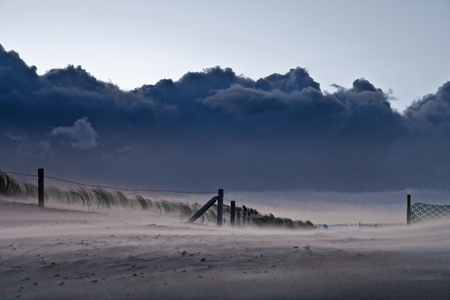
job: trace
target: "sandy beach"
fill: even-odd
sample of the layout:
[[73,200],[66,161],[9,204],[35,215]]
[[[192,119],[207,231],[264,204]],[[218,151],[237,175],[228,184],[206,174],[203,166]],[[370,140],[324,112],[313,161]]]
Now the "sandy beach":
[[45,299],[450,299],[450,222],[441,223],[392,227],[333,230],[279,230],[231,228],[226,226],[218,228],[212,224],[187,224],[176,215],[164,215],[154,212],[116,208],[87,211],[86,207],[50,204],[41,210],[37,205],[8,199],[0,199],[0,298]]

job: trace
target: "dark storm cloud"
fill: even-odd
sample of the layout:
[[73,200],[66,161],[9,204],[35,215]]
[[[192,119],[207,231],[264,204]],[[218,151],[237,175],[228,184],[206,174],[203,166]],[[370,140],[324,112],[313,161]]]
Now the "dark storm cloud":
[[439,88],[436,94],[431,94],[424,97],[420,100],[415,102],[406,110],[406,114],[409,119],[418,121],[425,122],[436,127],[448,127],[450,124],[450,82],[447,82]]
[[[34,67],[28,67],[15,52],[7,52],[0,47],[0,157],[3,169],[26,171],[45,166],[52,174],[75,179],[133,187],[149,187],[193,190],[225,188],[229,191],[296,190],[339,191],[349,192],[402,190],[406,188],[447,189],[450,176],[450,83],[446,83],[437,91],[412,104],[403,114],[394,111],[389,104],[389,96],[365,79],[357,79],[350,88],[339,87],[334,94],[322,92],[318,83],[302,68],[291,69],[285,74],[274,74],[255,80],[236,75],[231,69],[216,67],[200,72],[189,72],[177,81],[167,79],[126,92],[111,83],[101,82],[80,67],[69,66],[63,69],[54,69],[39,77]],[[15,161],[9,157],[22,157]]]
[[13,93],[16,91],[22,91],[26,92],[31,91],[38,87],[39,83],[39,77],[36,73],[36,69],[34,66],[30,67],[27,66],[24,61],[20,59],[19,54],[13,51],[6,52],[0,44],[0,91],[2,94],[7,93]]
[[233,114],[242,118],[268,118],[285,117],[291,115],[291,117],[298,117],[304,112],[310,113],[315,111],[320,114],[325,114],[331,111],[339,112],[343,109],[340,104],[330,97],[324,97],[320,91],[312,88],[304,89],[287,93],[277,89],[268,91],[252,88],[247,88],[239,85],[235,85],[230,88],[218,91],[212,95],[201,100],[201,103],[210,108],[224,111],[226,113]]

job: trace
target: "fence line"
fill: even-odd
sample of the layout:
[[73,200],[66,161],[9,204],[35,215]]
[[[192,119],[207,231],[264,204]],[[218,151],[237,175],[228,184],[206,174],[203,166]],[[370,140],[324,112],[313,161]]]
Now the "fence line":
[[427,204],[418,202],[411,206],[411,222],[416,223],[432,221],[445,219],[450,217],[450,205],[439,205]]
[[407,195],[407,224],[416,223],[427,222],[446,219],[450,217],[450,205],[442,205],[430,204],[418,202],[412,205],[411,204],[411,195]]
[[[253,220],[258,221],[258,226],[284,226],[288,228],[312,228],[315,226],[309,221],[303,222],[299,220],[295,221],[285,218],[276,217],[272,214],[261,215],[256,209],[248,208],[244,205],[237,207],[236,202],[225,197],[223,189],[219,189],[217,195],[210,200],[211,205],[202,212],[197,211],[202,215],[213,206],[215,201],[219,202],[214,206],[218,211],[212,213],[217,219],[217,226],[221,227],[223,223],[223,212],[229,212],[230,226],[244,226],[242,227],[253,225]],[[8,174],[14,174],[22,176],[33,177],[38,179],[38,183],[37,190],[39,207],[44,208],[45,189],[44,184],[44,179],[46,178],[79,185],[80,190],[85,186],[94,188],[95,197],[99,199],[99,203],[106,203],[108,208],[112,203],[110,199],[106,199],[112,192],[102,191],[96,191],[95,188],[114,189],[119,194],[114,201],[122,203],[125,196],[119,192],[124,191],[137,192],[141,191],[158,192],[166,192],[192,194],[214,194],[217,192],[197,191],[188,191],[167,189],[163,190],[153,189],[128,189],[116,187],[88,184],[72,181],[50,176],[44,176],[44,169],[40,168],[36,175],[17,172],[6,171],[0,170],[0,174],[4,174],[5,178],[5,182],[0,181],[0,189],[2,184],[8,185]],[[25,182],[20,182],[13,180],[13,184],[12,189],[19,188],[19,185],[23,185],[26,190],[33,190],[32,186]],[[145,210],[149,205],[142,196],[136,195],[136,200]],[[81,200],[84,204],[86,200],[90,206],[90,195],[84,195],[90,191],[82,191]],[[228,202],[232,202],[230,206],[222,204],[224,199]],[[165,207],[165,201],[161,204]],[[4,177],[0,176],[0,180]],[[158,208],[160,204],[157,204]]]
[[[45,175],[45,178],[51,179],[72,184],[75,184],[80,186],[93,187],[97,187],[107,189],[112,189],[120,191],[137,192],[155,192],[162,193],[166,192],[170,193],[189,194],[214,194],[218,192],[202,191],[185,191],[181,190],[163,189],[150,189],[146,188],[142,189],[131,189],[108,186],[91,184],[82,183],[74,181],[59,178]],[[38,177],[38,175],[34,175],[16,172],[0,171],[6,174],[12,174],[30,177]]]
[[[99,188],[120,190],[125,191],[149,191],[156,192],[154,191],[162,192],[160,191],[180,193],[199,194],[211,193],[209,192],[193,192],[174,190],[165,190],[143,189],[136,189],[134,190],[107,186],[87,184],[71,181],[50,176],[44,176],[44,169],[39,167],[38,172],[38,176],[34,175],[16,172],[12,172],[0,171],[1,173],[6,174],[14,174],[24,176],[34,177],[38,177],[38,205],[41,209],[45,207],[45,200],[44,202],[45,195],[44,178],[52,179],[73,184],[77,184],[80,186],[85,186]],[[214,205],[216,201],[218,202],[216,206],[217,208],[217,226],[222,228],[223,220],[223,203],[224,193],[223,189],[218,189],[218,196],[213,197],[210,201],[194,214],[188,221],[192,223],[205,213],[206,211]]]

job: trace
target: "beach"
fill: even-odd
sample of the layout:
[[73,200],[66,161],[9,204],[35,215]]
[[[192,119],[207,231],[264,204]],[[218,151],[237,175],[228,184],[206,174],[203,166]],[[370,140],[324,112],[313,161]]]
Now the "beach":
[[178,216],[151,211],[116,208],[109,209],[101,208],[89,210],[85,207],[76,205],[48,204],[43,210],[34,203],[2,198],[0,204],[0,299],[45,299],[450,299],[450,222],[358,229],[314,230],[268,229],[217,227],[213,224],[189,224]]

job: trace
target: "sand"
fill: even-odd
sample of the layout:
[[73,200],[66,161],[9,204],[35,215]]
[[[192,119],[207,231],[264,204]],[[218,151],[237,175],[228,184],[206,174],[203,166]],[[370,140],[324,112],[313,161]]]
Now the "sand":
[[224,227],[220,229],[211,224],[201,225],[184,223],[178,216],[145,211],[132,211],[118,208],[87,211],[86,207],[54,205],[41,209],[34,204],[28,204],[9,199],[0,199],[0,298],[47,299],[450,299],[450,222],[421,225],[335,230],[261,230]]

